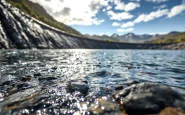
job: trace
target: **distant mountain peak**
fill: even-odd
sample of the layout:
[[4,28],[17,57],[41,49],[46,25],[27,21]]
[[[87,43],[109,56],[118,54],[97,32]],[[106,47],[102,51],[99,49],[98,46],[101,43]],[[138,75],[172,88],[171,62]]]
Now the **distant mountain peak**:
[[173,31],[171,32],[170,32],[167,34],[148,34],[138,35],[134,33],[132,33],[132,32],[121,35],[115,33],[110,36],[106,35],[100,35],[102,36],[98,35],[94,35],[90,36],[93,38],[94,36],[96,39],[105,40],[115,40],[127,42],[132,43],[143,43],[147,41],[149,41],[155,38],[159,38],[163,36],[170,35],[172,35],[180,33],[181,32]]
[[169,35],[173,35],[181,33],[181,32],[176,31],[172,31],[167,34]]
[[116,37],[120,35],[113,33],[115,34],[110,35],[113,37]]

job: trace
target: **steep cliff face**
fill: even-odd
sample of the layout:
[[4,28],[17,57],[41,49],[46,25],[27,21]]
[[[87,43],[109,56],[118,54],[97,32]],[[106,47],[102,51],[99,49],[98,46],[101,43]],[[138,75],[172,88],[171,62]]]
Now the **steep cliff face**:
[[5,48],[70,48],[80,46],[84,47],[84,45],[79,42],[72,40],[66,36],[60,31],[42,23],[30,17],[22,12],[21,12],[16,8],[12,7],[9,3],[8,5],[4,0],[0,0],[0,22],[1,20],[0,27],[0,47]]
[[18,9],[5,2],[6,1],[2,0],[0,2],[0,48],[10,49],[11,48],[27,49],[28,48],[42,48],[46,49],[61,48],[91,48],[95,49],[100,48],[100,49],[109,48],[115,49],[117,48],[138,49],[159,48],[162,46],[160,45],[142,44],[128,44],[122,43],[108,42],[96,40],[85,38],[75,35],[66,33],[62,31],[49,26],[29,16],[22,12]]

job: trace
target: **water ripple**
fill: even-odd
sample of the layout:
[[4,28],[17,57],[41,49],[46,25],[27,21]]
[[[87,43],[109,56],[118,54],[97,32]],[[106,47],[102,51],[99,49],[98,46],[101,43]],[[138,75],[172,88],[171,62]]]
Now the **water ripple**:
[[[1,50],[0,53],[0,107],[0,111],[4,114],[8,114],[8,110],[12,110],[11,112],[16,114],[20,112],[24,114],[29,114],[33,113],[42,114],[64,114],[83,113],[97,101],[101,97],[105,95],[107,99],[111,93],[115,92],[115,87],[121,86],[126,87],[129,83],[134,81],[139,82],[146,82],[148,81],[170,86],[180,93],[185,95],[185,51],[178,51],[136,50]],[[65,88],[68,81],[76,80],[77,79],[86,79],[90,88],[87,97],[80,96],[79,92],[68,93]]]

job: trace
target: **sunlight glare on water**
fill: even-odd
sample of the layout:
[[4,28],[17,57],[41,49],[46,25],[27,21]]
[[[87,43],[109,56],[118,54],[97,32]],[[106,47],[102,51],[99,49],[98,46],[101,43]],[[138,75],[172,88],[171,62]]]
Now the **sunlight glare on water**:
[[[11,108],[13,113],[31,113],[44,114],[48,113],[53,114],[72,114],[85,113],[89,108],[98,107],[105,109],[103,105],[108,103],[104,100],[110,99],[112,91],[113,93],[116,86],[124,86],[131,81],[144,82],[152,82],[170,86],[171,87],[182,94],[185,94],[185,51],[142,50],[93,50],[78,49],[74,50],[0,50],[0,79],[1,77],[0,86],[0,110],[6,114]],[[78,79],[83,79],[88,81],[88,85],[90,88],[87,96],[82,96],[77,92],[70,94],[66,89],[67,82]],[[21,77],[29,75],[31,80],[23,83],[21,80],[29,79]],[[13,103],[19,103],[19,106],[14,106]],[[2,108],[6,105],[11,105],[10,107]]]

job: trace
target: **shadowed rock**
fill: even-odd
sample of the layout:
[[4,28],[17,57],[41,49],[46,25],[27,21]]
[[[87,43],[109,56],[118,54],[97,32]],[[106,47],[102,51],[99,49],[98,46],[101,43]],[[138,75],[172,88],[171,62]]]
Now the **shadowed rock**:
[[174,107],[182,109],[185,109],[185,101],[183,97],[178,93],[174,91],[170,88],[166,86],[162,86],[157,84],[151,83],[142,83],[134,85],[133,85],[121,91],[117,94],[114,95],[114,97],[126,111],[127,113],[132,114],[136,113],[138,114],[157,113],[161,110],[167,107]]

